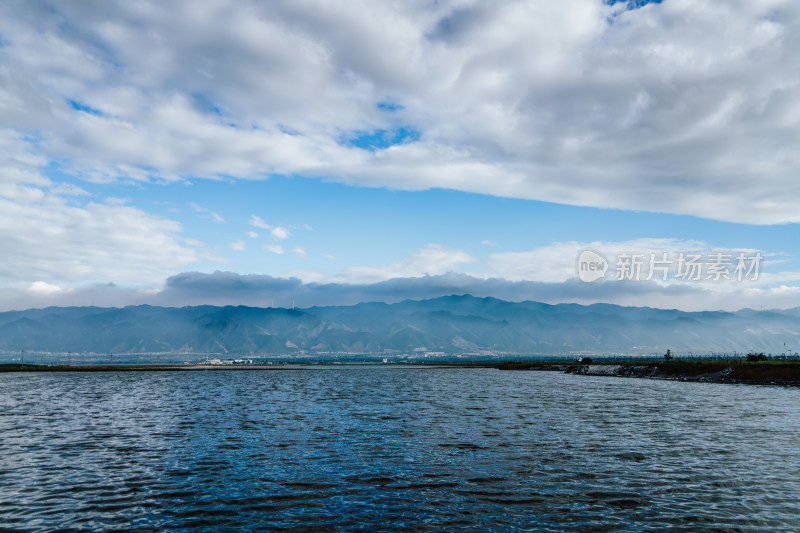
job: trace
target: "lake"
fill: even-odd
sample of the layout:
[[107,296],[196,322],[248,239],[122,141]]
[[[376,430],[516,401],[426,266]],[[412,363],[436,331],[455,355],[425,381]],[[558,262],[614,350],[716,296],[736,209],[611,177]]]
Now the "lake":
[[313,367],[267,370],[0,374],[0,527],[21,531],[126,529],[204,531],[299,530],[396,531],[468,531],[483,530],[593,531],[700,530],[772,531],[796,529],[800,523],[800,389],[567,375],[561,373],[486,369],[377,367]]

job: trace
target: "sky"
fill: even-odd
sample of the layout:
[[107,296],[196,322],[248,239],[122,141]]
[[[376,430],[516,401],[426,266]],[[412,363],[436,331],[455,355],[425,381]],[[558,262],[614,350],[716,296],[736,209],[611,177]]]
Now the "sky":
[[794,308],[800,303],[800,6],[792,0],[473,1],[469,0],[215,2],[11,1],[0,3],[0,310],[73,305],[249,305],[287,307],[397,301],[466,293],[515,301],[605,303],[691,310]]

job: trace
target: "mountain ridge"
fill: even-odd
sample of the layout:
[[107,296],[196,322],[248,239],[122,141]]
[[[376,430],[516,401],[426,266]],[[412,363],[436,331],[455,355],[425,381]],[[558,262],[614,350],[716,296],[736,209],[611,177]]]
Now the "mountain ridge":
[[309,353],[380,353],[393,354],[428,351],[455,354],[468,352],[542,354],[579,352],[602,353],[657,353],[670,349],[676,352],[743,352],[753,350],[774,353],[800,346],[800,314],[799,309],[758,311],[754,310],[693,312],[645,307],[627,307],[611,304],[548,304],[534,301],[510,302],[496,298],[452,295],[423,300],[406,300],[395,303],[368,302],[345,306],[319,306],[300,309],[253,307],[243,305],[167,307],[141,305],[118,308],[84,307],[52,307],[0,313],[0,351],[11,352],[22,350],[83,353],[136,353],[155,352],[271,355]]

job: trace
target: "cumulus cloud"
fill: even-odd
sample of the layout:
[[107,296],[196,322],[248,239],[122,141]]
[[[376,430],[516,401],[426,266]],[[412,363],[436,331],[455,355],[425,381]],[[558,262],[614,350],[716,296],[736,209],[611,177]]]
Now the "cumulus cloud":
[[[717,250],[707,242],[675,239],[638,239],[619,242],[563,242],[516,253],[497,253],[487,257],[485,270],[479,274],[459,273],[455,271],[480,265],[478,259],[463,251],[432,244],[412,252],[405,258],[388,264],[345,268],[333,275],[314,271],[288,273],[278,277],[266,275],[242,275],[232,272],[188,272],[169,276],[159,289],[142,290],[113,284],[94,284],[63,287],[57,283],[41,281],[26,285],[22,281],[0,287],[0,310],[35,305],[103,305],[144,304],[174,306],[209,304],[223,305],[284,306],[347,305],[370,301],[393,302],[458,294],[498,298],[510,301],[532,300],[547,303],[610,303],[628,306],[643,306],[695,310],[796,307],[800,297],[800,273],[779,269],[784,266],[784,257],[757,250],[745,250],[748,255],[763,254],[762,271],[758,279],[712,281],[704,278],[696,280],[671,279],[666,282],[656,279],[648,281],[644,276],[633,280],[619,280],[612,274],[594,284],[579,281],[576,270],[576,259],[582,250],[590,249],[608,258],[613,273],[615,255],[620,253],[667,254],[673,259],[682,252]],[[279,244],[264,244],[264,250],[281,255],[287,253]],[[303,258],[306,251],[298,245],[288,252]]]
[[[414,190],[437,187],[570,204],[690,214],[720,220],[764,224],[799,222],[800,110],[799,4],[790,0],[675,0],[646,4],[595,0],[468,2],[275,1],[268,4],[187,1],[106,4],[29,2],[0,5],[0,121],[29,146],[40,165],[69,158],[70,172],[93,182],[220,178],[261,179],[273,174],[319,177],[351,184]],[[37,176],[17,175],[0,183],[0,195],[19,203],[38,199],[39,191],[28,184]]]
[[357,284],[382,282],[390,279],[444,274],[445,273],[476,262],[476,258],[464,251],[450,248],[437,244],[430,244],[411,253],[405,259],[385,265],[375,265],[347,267],[337,274],[327,275],[315,271],[291,272],[287,275],[300,278],[305,281],[345,283]]
[[[256,215],[251,215],[248,221],[248,224],[254,227],[268,230],[274,240],[278,241],[287,239],[292,233],[286,228],[279,226],[274,226],[267,223],[260,217]],[[257,234],[251,231],[247,234],[253,238],[257,238]]]
[[262,248],[272,253],[279,255],[283,255],[285,252],[282,246],[281,245],[271,244],[265,244]]
[[[265,229],[270,229],[271,227],[260,217],[255,215],[251,215],[249,219],[248,224],[254,227]],[[258,235],[253,232],[249,232],[250,236],[254,238],[253,235]]]
[[57,293],[62,292],[62,288],[57,285],[41,281],[37,281],[32,283],[29,290],[33,293],[44,295],[49,295]]
[[284,240],[288,238],[291,234],[289,230],[285,228],[281,227],[273,227],[270,231],[272,237],[276,240]]
[[45,195],[41,201],[21,204],[0,198],[0,257],[0,277],[5,282],[38,279],[47,283],[60,280],[73,283],[102,280],[119,280],[128,283],[157,283],[181,265],[187,265],[200,260],[204,254],[195,247],[185,244],[180,237],[181,226],[176,222],[151,215],[136,208],[89,203],[84,206],[67,205],[58,197]]
[[189,242],[181,238],[182,227],[179,223],[126,205],[123,201],[94,202],[85,192],[70,194],[39,173],[44,162],[30,145],[7,130],[0,130],[0,239],[0,286],[12,287],[19,283],[32,283],[31,290],[38,294],[51,293],[57,288],[87,283],[112,280],[130,284],[157,284],[174,271],[207,257],[200,244]]
[[211,304],[290,307],[293,301],[299,308],[323,305],[350,305],[362,302],[396,302],[408,299],[424,299],[455,294],[469,294],[480,297],[493,297],[511,301],[536,301],[546,303],[575,303],[585,305],[596,303],[609,303],[640,308],[646,301],[648,307],[679,309],[688,311],[786,308],[795,308],[800,294],[800,287],[785,286],[763,287],[741,284],[729,290],[717,290],[713,287],[687,284],[666,287],[652,282],[623,282],[611,281],[587,284],[574,279],[556,283],[524,281],[512,281],[496,278],[485,279],[457,273],[394,279],[373,283],[304,282],[298,278],[261,275],[244,275],[220,271],[212,273],[186,272],[169,277],[161,291],[136,290],[111,284],[97,284],[67,291],[59,291],[43,285],[18,289],[0,288],[0,310],[19,309],[23,300],[29,308],[31,301],[46,305],[84,305],[117,306],[121,303],[175,306]]
[[703,241],[657,238],[644,238],[618,242],[604,241],[582,242],[559,242],[522,252],[512,252],[491,254],[488,259],[486,276],[503,278],[515,281],[563,282],[576,276],[576,262],[580,253],[584,250],[592,250],[600,253],[609,263],[613,271],[619,254],[641,254],[643,263],[646,268],[651,253],[656,254],[656,258],[661,258],[666,253],[668,258],[674,261],[680,253],[701,251],[705,253],[712,250],[712,246]]

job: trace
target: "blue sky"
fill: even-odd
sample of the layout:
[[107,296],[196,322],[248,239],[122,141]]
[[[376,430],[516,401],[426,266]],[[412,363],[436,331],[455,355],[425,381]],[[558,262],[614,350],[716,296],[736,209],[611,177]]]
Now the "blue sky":
[[[210,252],[223,260],[197,264],[199,270],[225,269],[249,274],[269,272],[276,275],[290,270],[318,270],[333,274],[344,265],[380,264],[402,260],[409,252],[435,243],[482,257],[504,251],[523,251],[559,242],[629,241],[641,238],[699,240],[727,249],[749,248],[775,252],[787,250],[786,244],[800,240],[800,228],[793,224],[770,226],[728,223],[681,215],[572,206],[439,189],[413,192],[349,186],[307,178],[272,177],[268,180],[239,182],[199,180],[190,184],[150,184],[131,186],[100,187],[104,193],[128,200],[128,204],[182,223],[186,237],[203,242]],[[291,235],[283,240],[273,239],[268,231],[248,223],[253,214],[273,226],[287,228]],[[263,249],[264,244],[281,244],[287,253],[280,256]],[[303,247],[307,257],[299,258],[288,251],[297,246]],[[236,240],[245,243],[245,251],[238,252],[230,247]]]
[[[209,303],[307,305],[428,297],[455,292],[552,302],[609,303],[690,309],[786,308],[800,305],[798,141],[800,136],[800,84],[796,53],[798,9],[792,2],[605,2],[598,0],[491,2],[466,1],[420,2],[392,6],[374,2],[273,2],[267,7],[211,1],[129,6],[34,2],[0,8],[0,248],[6,260],[0,272],[3,309],[64,305],[194,304]],[[763,255],[759,279],[721,283],[683,280],[622,282],[612,278],[620,252],[669,254],[716,251]],[[577,281],[575,262],[584,248],[598,250],[609,260],[610,276],[592,285]]]

